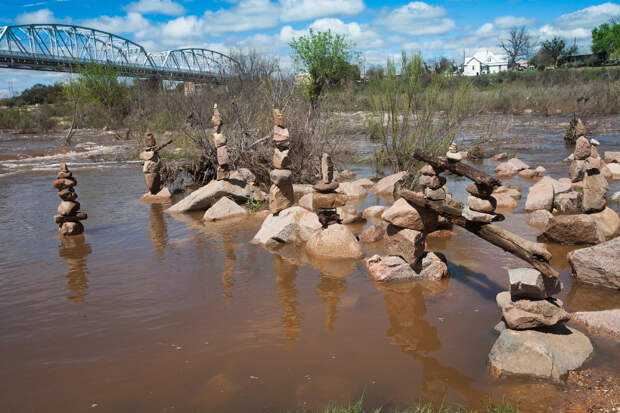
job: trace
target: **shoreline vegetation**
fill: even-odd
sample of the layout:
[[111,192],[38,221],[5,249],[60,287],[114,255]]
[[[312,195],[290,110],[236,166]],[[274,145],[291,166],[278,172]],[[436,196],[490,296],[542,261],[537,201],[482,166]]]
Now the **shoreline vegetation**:
[[490,401],[485,404],[484,410],[477,410],[458,405],[443,405],[436,407],[429,403],[420,402],[413,406],[402,409],[385,409],[382,407],[367,409],[364,405],[364,395],[355,403],[341,404],[331,403],[321,412],[326,413],[479,413],[516,413],[521,412],[518,402],[503,400],[496,402]]

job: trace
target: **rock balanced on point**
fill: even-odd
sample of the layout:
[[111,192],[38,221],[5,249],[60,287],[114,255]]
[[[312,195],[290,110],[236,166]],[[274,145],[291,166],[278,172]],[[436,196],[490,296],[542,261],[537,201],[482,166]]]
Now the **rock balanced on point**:
[[273,109],[273,116],[274,120],[273,141],[274,146],[273,165],[274,169],[270,172],[270,176],[272,184],[269,193],[269,209],[272,214],[277,214],[281,211],[294,205],[294,193],[292,181],[291,160],[289,156],[290,145],[289,132],[285,126],[282,114],[278,109]]
[[341,223],[340,217],[337,211],[337,207],[344,206],[345,203],[340,194],[336,193],[339,183],[333,181],[334,171],[333,163],[329,154],[323,153],[321,159],[321,163],[322,181],[312,186],[315,191],[313,195],[313,210],[315,210],[321,224],[324,229],[331,224]]
[[139,154],[139,158],[143,161],[143,168],[142,168],[147,188],[149,192],[143,195],[142,199],[147,200],[161,198],[170,198],[171,194],[167,188],[162,188],[160,172],[162,166],[162,162],[159,155],[159,151],[172,142],[171,140],[161,145],[157,145],[156,140],[153,134],[149,132],[145,135],[144,150]]
[[61,199],[58,209],[59,214],[54,216],[54,220],[59,226],[59,231],[61,235],[77,235],[83,233],[84,227],[80,221],[88,219],[86,212],[80,212],[80,203],[76,201],[77,195],[74,189],[77,183],[64,161],[60,165],[60,170],[55,181],[52,185],[59,191],[58,194]]

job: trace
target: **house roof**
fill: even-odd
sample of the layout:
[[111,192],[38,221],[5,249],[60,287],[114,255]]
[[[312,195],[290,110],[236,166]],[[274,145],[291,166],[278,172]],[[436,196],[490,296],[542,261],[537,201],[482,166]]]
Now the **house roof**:
[[485,51],[477,51],[474,55],[469,57],[465,59],[466,64],[470,64],[471,61],[475,59],[479,62],[484,65],[492,66],[499,65],[508,65],[508,60],[506,56],[500,55],[495,54],[487,50]]

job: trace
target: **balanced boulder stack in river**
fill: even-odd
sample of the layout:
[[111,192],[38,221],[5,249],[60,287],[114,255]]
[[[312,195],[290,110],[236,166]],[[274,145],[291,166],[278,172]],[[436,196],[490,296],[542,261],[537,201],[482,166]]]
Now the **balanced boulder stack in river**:
[[323,153],[321,160],[322,181],[312,186],[315,191],[312,198],[313,202],[313,208],[316,212],[320,222],[324,229],[332,224],[341,223],[337,208],[344,205],[344,201],[336,191],[340,183],[333,181],[334,171],[333,163],[329,154]]
[[170,198],[171,194],[167,188],[162,189],[160,171],[162,166],[162,162],[159,156],[159,151],[172,142],[171,140],[160,146],[157,145],[154,135],[151,133],[147,133],[145,137],[145,150],[139,154],[139,158],[143,161],[143,171],[147,188],[150,191],[142,197],[145,201],[152,198]]
[[79,211],[81,206],[77,200],[77,194],[74,189],[77,183],[75,179],[64,162],[60,164],[60,170],[55,181],[52,185],[59,191],[58,194],[61,199],[61,202],[58,207],[58,215],[54,216],[54,220],[59,226],[59,231],[61,235],[77,235],[83,233],[84,227],[80,221],[87,219],[87,214]]
[[213,138],[217,153],[217,158],[218,166],[216,179],[220,180],[228,178],[230,172],[229,161],[229,156],[226,144],[227,140],[226,136],[221,131],[223,123],[222,117],[218,109],[217,104],[214,104],[214,111],[211,122],[214,129]]
[[289,156],[290,144],[289,133],[288,129],[284,126],[283,116],[277,108],[273,110],[274,123],[273,140],[274,148],[273,163],[274,169],[271,171],[270,176],[272,183],[269,193],[269,208],[271,213],[276,214],[285,209],[291,207],[294,203],[294,193],[292,181],[291,160]]

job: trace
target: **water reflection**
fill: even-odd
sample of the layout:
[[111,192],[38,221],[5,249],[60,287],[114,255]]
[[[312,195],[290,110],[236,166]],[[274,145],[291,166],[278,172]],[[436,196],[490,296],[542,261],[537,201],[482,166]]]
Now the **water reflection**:
[[233,241],[233,235],[228,232],[222,234],[222,249],[225,254],[225,258],[224,267],[221,275],[221,279],[223,290],[223,295],[227,301],[232,297],[235,282],[234,277],[234,271],[236,263],[236,258]]
[[276,293],[280,300],[283,312],[281,319],[285,334],[285,338],[287,341],[287,347],[292,347],[298,336],[301,326],[301,322],[302,316],[299,310],[298,291],[295,285],[298,266],[282,258],[278,254],[273,254],[273,262],[276,285]]
[[474,379],[462,374],[458,369],[443,365],[435,358],[428,356],[428,353],[439,350],[441,346],[437,329],[425,320],[427,310],[424,300],[424,292],[436,294],[447,290],[447,283],[426,284],[419,282],[407,282],[388,285],[377,283],[377,288],[383,292],[390,324],[390,328],[386,332],[392,343],[400,346],[402,351],[419,362],[422,370],[423,378],[420,388],[420,398],[435,403],[440,403],[445,400],[449,389],[458,392],[466,401],[469,406],[479,405],[481,400],[485,399],[486,393],[473,388]]
[[163,211],[168,206],[156,203],[150,204],[148,235],[151,242],[157,251],[159,261],[161,262],[163,258],[163,249],[167,246],[168,242],[167,224],[164,218]]
[[60,257],[67,263],[68,268],[68,272],[66,276],[68,280],[68,288],[72,293],[66,298],[80,302],[84,300],[88,286],[88,281],[86,276],[88,273],[86,257],[92,252],[91,245],[85,242],[85,236],[82,234],[80,235],[68,237],[62,236],[60,238],[62,245],[58,252]]

